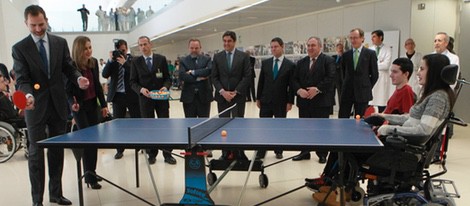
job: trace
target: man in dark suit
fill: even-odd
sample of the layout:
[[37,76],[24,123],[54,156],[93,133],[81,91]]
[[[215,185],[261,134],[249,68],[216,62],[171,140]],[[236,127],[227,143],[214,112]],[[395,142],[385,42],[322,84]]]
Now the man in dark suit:
[[[231,111],[224,114],[220,117],[244,117],[246,96],[246,89],[252,76],[250,68],[249,55],[239,50],[235,49],[236,40],[237,38],[235,32],[231,31],[226,31],[223,35],[222,40],[223,38],[224,51],[218,53],[214,55],[212,71],[211,77],[215,88],[215,99],[217,102],[218,111],[219,113],[233,105],[238,104]],[[234,158],[233,153],[228,151],[222,151],[222,159],[229,159]],[[237,158],[247,159],[243,151],[238,151],[236,155]]]
[[[321,52],[322,43],[319,37],[310,37],[307,42],[307,51],[308,55],[297,62],[297,68],[294,75],[293,88],[297,95],[297,105],[299,109],[299,118],[328,118],[335,101],[334,83],[336,76],[336,71],[335,62],[333,58]],[[310,159],[310,151],[305,150],[292,159],[295,161],[306,159]],[[319,158],[319,163],[325,163],[328,152],[317,152],[316,153]]]
[[[130,76],[132,56],[129,54],[127,54],[128,50],[127,42],[121,39],[116,42],[118,49],[121,54],[117,57],[113,58],[113,52],[110,52],[110,58],[103,69],[102,76],[105,78],[111,78],[109,84],[107,98],[107,102],[112,102],[113,110],[113,118],[125,118],[127,109],[131,118],[140,118],[139,99],[138,95],[135,91],[131,89],[130,82]],[[121,159],[123,156],[124,148],[118,148],[116,153],[114,157],[116,159]]]
[[364,31],[358,27],[350,31],[349,37],[352,47],[352,49],[344,53],[343,58],[342,65],[344,81],[343,82],[339,113],[338,118],[349,118],[351,113],[351,109],[354,105],[354,111],[355,115],[363,116],[370,100],[372,100],[372,89],[378,78],[378,72],[377,57],[375,51],[363,47],[364,35]]
[[197,39],[190,39],[188,45],[190,54],[180,60],[179,77],[184,82],[180,100],[183,104],[183,106],[185,117],[209,117],[210,113],[210,105],[213,99],[212,86],[209,79],[212,67],[212,62],[210,58],[201,54],[201,42]]
[[[272,39],[270,44],[273,57],[262,61],[261,67],[261,71],[259,75],[257,99],[256,102],[260,112],[259,116],[269,118],[275,117],[276,118],[286,118],[287,112],[291,110],[294,102],[294,92],[292,88],[292,82],[295,69],[296,69],[295,64],[284,56],[284,44],[282,39],[278,37]],[[277,159],[283,159],[282,150],[274,150]],[[264,158],[266,151],[264,150],[259,150],[256,158]]]
[[[60,37],[47,33],[47,18],[44,10],[40,7],[36,5],[30,5],[25,10],[25,22],[31,34],[14,45],[12,49],[12,54],[14,61],[14,68],[16,75],[19,90],[25,92],[27,99],[27,105],[25,114],[25,118],[28,131],[29,145],[29,154],[28,163],[33,205],[42,205],[45,182],[44,150],[38,147],[37,142],[47,138],[47,136],[55,136],[65,133],[67,118],[67,101],[63,76],[67,77],[72,83],[77,85],[82,89],[86,89],[90,83],[85,77],[81,77],[80,73],[70,64],[71,60],[68,46],[66,40]],[[49,148],[47,155],[49,174],[49,192],[50,202],[56,203],[60,205],[71,205],[71,201],[63,197],[62,190],[62,180],[61,182],[64,154],[64,150],[59,148]],[[48,132],[46,137],[46,128],[47,126]]]
[[250,67],[252,75],[251,80],[250,78],[249,84],[247,88],[246,97],[249,102],[253,100],[254,101],[256,101],[255,82],[256,75],[255,72],[255,68],[256,58],[252,56],[251,57],[252,53],[248,50],[246,51],[245,51],[250,57]]
[[[155,111],[158,118],[169,118],[169,100],[154,100],[150,98],[150,91],[155,90],[166,91],[171,87],[171,82],[166,57],[152,52],[152,46],[150,40],[147,36],[141,36],[138,40],[138,45],[143,56],[134,58],[131,65],[130,82],[131,87],[136,93],[140,94],[139,100],[141,115],[142,118],[155,118]],[[176,160],[172,157],[170,148],[165,148],[163,154],[165,163],[172,164],[176,164]],[[159,150],[151,149],[147,150],[149,163],[154,165]]]

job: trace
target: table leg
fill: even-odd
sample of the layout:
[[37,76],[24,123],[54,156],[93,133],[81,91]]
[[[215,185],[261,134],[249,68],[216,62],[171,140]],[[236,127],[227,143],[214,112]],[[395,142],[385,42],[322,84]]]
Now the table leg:
[[249,179],[250,174],[252,170],[252,168],[254,164],[256,157],[258,151],[256,149],[253,154],[253,156],[250,162],[250,163],[247,174],[244,185],[243,184],[242,190],[239,197],[238,204],[236,205],[240,206],[242,201],[243,196],[246,188],[247,183]]
[[340,204],[341,206],[345,206],[344,197],[344,174],[345,168],[344,153],[342,152],[338,152],[339,171],[339,175],[338,179],[339,183],[338,186],[340,190]]
[[82,177],[81,161],[83,154],[83,149],[72,149],[72,151],[76,160],[77,176],[78,185],[79,199],[79,204],[80,206],[84,206],[83,192]]
[[[149,173],[153,187],[157,197],[157,201],[158,205],[161,205],[161,202],[159,194],[155,181],[152,170],[150,166],[149,162],[147,158],[145,158],[146,160],[146,162]],[[144,152],[144,157],[147,157],[147,153],[145,149],[143,150]]]
[[139,168],[138,153],[139,149],[136,149],[135,152],[135,164],[136,180],[136,186],[138,189],[140,185],[139,176]]

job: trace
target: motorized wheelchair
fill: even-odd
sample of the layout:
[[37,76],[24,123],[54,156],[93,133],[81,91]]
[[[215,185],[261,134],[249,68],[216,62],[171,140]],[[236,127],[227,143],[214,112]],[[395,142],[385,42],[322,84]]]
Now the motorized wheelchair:
[[27,138],[27,131],[26,127],[18,127],[15,123],[11,123],[0,121],[0,163],[3,163],[11,159],[14,154],[19,150],[23,148],[24,150],[24,156],[28,159]]
[[[453,112],[450,112],[447,118],[436,128],[431,136],[425,137],[403,137],[396,134],[380,138],[384,144],[384,149],[369,156],[363,160],[359,160],[358,155],[350,154],[344,156],[348,167],[346,180],[344,186],[347,195],[347,199],[351,205],[392,206],[397,205],[401,206],[416,205],[442,205],[451,206],[455,205],[453,198],[460,197],[454,182],[450,180],[436,179],[447,172],[445,158],[438,160],[440,162],[432,162],[436,150],[440,147],[441,140],[447,133],[446,127],[449,123],[464,126],[468,124],[455,117]],[[447,84],[452,84],[456,82],[457,65],[448,65],[442,70],[441,77]],[[383,120],[376,116],[364,120],[372,126],[378,126],[382,124]],[[436,163],[440,165],[440,171],[431,175],[429,168],[432,163]],[[337,184],[333,183],[327,195],[334,194]],[[327,203],[327,196],[317,205],[332,205]],[[361,182],[367,185],[365,191],[359,186]],[[457,91],[457,95],[461,91]]]

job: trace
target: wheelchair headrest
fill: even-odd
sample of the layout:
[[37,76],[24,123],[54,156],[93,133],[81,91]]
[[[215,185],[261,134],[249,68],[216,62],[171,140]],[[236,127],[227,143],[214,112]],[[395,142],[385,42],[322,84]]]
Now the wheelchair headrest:
[[451,64],[444,67],[441,72],[441,79],[448,84],[451,85],[455,84],[455,83],[457,79],[458,65],[452,64]]

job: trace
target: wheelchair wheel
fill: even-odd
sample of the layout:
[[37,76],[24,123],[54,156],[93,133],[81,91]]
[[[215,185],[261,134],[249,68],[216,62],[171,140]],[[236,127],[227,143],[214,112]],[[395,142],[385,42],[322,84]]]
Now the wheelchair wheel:
[[9,124],[2,122],[0,122],[0,163],[3,163],[7,161],[13,156],[17,149],[16,134],[16,133],[13,127]]

